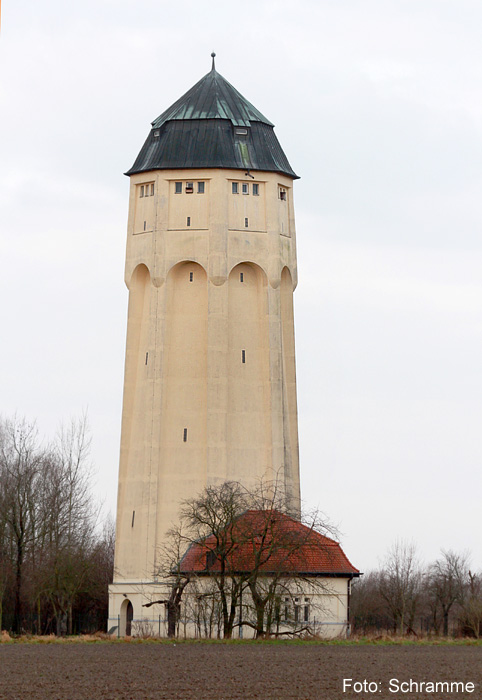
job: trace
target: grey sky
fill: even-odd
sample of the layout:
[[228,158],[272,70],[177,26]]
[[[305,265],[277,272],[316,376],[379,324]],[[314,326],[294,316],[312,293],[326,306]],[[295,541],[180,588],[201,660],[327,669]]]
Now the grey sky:
[[100,496],[115,510],[127,299],[123,274],[129,180],[121,174],[132,165],[153,119],[210,70],[210,52],[216,50],[218,71],[276,125],[276,133],[300,180],[295,185],[299,278],[295,297],[300,445],[303,495],[309,505],[319,505],[341,527],[345,551],[356,566],[369,570],[397,537],[417,541],[422,558],[436,558],[441,547],[472,551],[475,568],[482,568],[480,528],[482,392],[481,172],[482,138],[482,5],[474,0],[330,1],[211,3],[119,0],[87,0],[82,3],[26,0],[23,4],[3,3],[0,108],[2,168],[0,176],[2,275],[1,411],[37,418],[42,433],[53,434],[60,421],[88,408]]

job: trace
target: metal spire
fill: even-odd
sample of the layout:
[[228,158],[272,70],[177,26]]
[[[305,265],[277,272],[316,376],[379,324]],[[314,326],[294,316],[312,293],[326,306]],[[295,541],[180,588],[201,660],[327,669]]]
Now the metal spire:
[[212,70],[215,70],[215,58],[216,54],[214,51],[211,53],[212,61]]

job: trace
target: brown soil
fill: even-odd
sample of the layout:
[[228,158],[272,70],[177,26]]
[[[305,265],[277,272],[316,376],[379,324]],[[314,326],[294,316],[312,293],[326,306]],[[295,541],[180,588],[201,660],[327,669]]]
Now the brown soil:
[[[480,700],[482,696],[482,646],[356,646],[295,645],[151,644],[103,644],[0,644],[0,699],[5,700],[232,700],[238,699],[287,700],[359,700],[376,697],[380,700],[419,700],[426,698],[441,700]],[[423,692],[389,692],[389,679],[424,681],[451,681],[472,682],[476,685],[474,693],[458,692],[427,693]],[[343,691],[343,678],[381,683],[378,693]]]

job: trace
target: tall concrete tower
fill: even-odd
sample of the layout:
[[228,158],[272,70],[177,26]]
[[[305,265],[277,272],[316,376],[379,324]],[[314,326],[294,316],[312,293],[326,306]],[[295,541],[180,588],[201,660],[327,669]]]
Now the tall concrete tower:
[[212,70],[153,122],[150,132],[131,170],[125,279],[129,292],[129,303],[120,461],[114,582],[110,590],[110,626],[121,620],[121,634],[129,627],[129,619],[146,617],[145,599],[160,594],[154,575],[156,553],[168,529],[177,522],[180,501],[199,494],[205,486],[235,480],[252,487],[262,478],[280,478],[296,509],[300,498],[293,311],[293,292],[297,279],[293,193],[295,175],[275,135],[272,123],[215,70],[214,55]]

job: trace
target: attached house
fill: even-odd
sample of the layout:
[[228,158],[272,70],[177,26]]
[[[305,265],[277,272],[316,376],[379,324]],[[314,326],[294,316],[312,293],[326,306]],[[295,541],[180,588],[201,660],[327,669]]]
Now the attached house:
[[229,608],[233,616],[233,636],[246,638],[264,634],[281,635],[315,635],[328,638],[343,637],[349,633],[350,584],[353,578],[360,576],[360,572],[350,563],[339,543],[288,515],[277,511],[248,510],[233,521],[231,525],[191,545],[180,562],[178,574],[190,580],[184,591],[180,619],[187,636],[220,636],[222,627],[220,603],[220,585],[225,590]]

